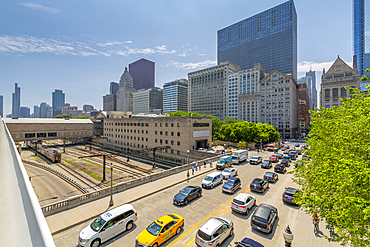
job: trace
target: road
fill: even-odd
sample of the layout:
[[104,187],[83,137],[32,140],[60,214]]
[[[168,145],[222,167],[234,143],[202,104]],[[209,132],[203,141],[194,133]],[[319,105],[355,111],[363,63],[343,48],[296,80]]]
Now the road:
[[68,198],[82,193],[62,179],[47,171],[38,167],[24,163],[28,176],[31,177],[31,183],[39,201],[40,205],[41,206],[60,201]]
[[[110,247],[123,246],[134,246],[136,236],[153,221],[164,214],[175,212],[184,217],[185,221],[185,226],[180,236],[174,236],[161,246],[196,246],[194,242],[196,232],[203,223],[209,218],[213,216],[223,216],[232,220],[235,228],[234,235],[225,240],[222,246],[234,246],[234,241],[239,241],[245,237],[252,238],[265,246],[284,246],[284,242],[282,233],[288,224],[296,236],[296,241],[293,241],[293,246],[309,247],[328,246],[340,246],[335,243],[330,243],[322,237],[314,237],[313,228],[310,217],[296,207],[283,203],[281,197],[285,187],[294,186],[291,179],[292,175],[288,174],[279,174],[279,180],[274,184],[270,184],[270,188],[262,194],[249,191],[249,184],[255,178],[261,178],[266,171],[273,171],[273,168],[269,169],[263,169],[258,165],[250,165],[248,162],[243,164],[234,166],[238,169],[238,175],[242,182],[242,188],[233,195],[227,194],[221,191],[221,185],[209,190],[203,188],[203,193],[201,197],[191,202],[186,206],[179,207],[172,204],[173,196],[184,187],[188,185],[200,185],[204,177],[198,177],[148,197],[132,204],[137,211],[139,218],[134,227],[130,232],[125,232],[101,245]],[[265,203],[273,205],[278,209],[278,220],[275,224],[274,230],[269,234],[265,234],[251,229],[250,224],[250,218],[253,213],[255,208],[247,215],[243,215],[233,212],[230,208],[230,202],[238,192],[244,192],[253,194],[257,199],[257,205],[261,203]],[[81,230],[89,224],[86,223],[76,226],[68,230],[53,236],[56,246],[77,246],[77,238]],[[265,160],[273,153],[264,151],[261,155]],[[325,230],[321,230],[324,234],[328,234]],[[287,170],[293,170],[292,166]],[[138,187],[138,193],[140,193],[140,187]],[[252,154],[256,152],[249,152]]]

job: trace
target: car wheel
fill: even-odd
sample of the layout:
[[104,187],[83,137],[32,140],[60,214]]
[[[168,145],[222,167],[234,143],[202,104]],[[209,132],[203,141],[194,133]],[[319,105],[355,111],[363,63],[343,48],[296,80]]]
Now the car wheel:
[[188,204],[188,200],[186,199],[185,198],[184,204],[187,205]]
[[232,228],[230,231],[229,237],[230,235],[230,238],[233,234],[234,229]]
[[95,239],[91,244],[90,246],[93,247],[97,247],[101,244],[100,239]]
[[156,243],[151,246],[153,247],[158,247],[158,244]]
[[126,231],[130,231],[133,227],[133,221],[132,221],[128,222],[128,224],[126,226]]
[[245,214],[248,215],[249,213],[249,208],[247,209]]
[[210,188],[213,189],[213,183]]
[[198,193],[198,198],[201,197],[201,192]]
[[178,227],[176,231],[176,235],[180,234],[181,231],[181,227]]

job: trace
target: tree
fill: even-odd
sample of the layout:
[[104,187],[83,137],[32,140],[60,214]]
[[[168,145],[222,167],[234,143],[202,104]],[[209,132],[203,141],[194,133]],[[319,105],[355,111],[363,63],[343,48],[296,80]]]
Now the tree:
[[88,119],[91,117],[87,116],[79,116],[75,117],[75,119]]
[[67,114],[63,114],[65,115],[58,115],[54,118],[72,118],[72,116]]
[[311,128],[307,142],[310,149],[305,152],[311,157],[311,161],[305,161],[303,165],[296,168],[293,173],[295,182],[302,187],[296,200],[308,214],[316,212],[321,220],[333,225],[339,238],[328,240],[340,242],[342,245],[349,244],[360,246],[370,246],[370,192],[369,188],[370,180],[370,95],[354,89],[349,99],[342,99],[342,105],[330,109],[320,108],[316,111],[309,111],[312,115]]

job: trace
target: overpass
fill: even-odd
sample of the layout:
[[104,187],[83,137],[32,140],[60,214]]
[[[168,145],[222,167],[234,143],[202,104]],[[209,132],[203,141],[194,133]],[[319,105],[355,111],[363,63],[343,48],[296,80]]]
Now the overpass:
[[28,176],[18,153],[14,142],[4,121],[0,117],[0,186],[1,190],[0,197],[0,216],[3,226],[0,241],[0,246],[42,246],[55,247],[50,231],[40,207],[38,200],[30,182]]

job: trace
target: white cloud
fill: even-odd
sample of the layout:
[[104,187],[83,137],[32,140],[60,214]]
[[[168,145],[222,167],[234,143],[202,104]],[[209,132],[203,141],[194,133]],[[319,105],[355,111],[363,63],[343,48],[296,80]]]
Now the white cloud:
[[178,54],[178,56],[185,57],[191,54],[184,52],[180,54]]
[[154,48],[129,48],[128,46],[124,47],[127,49],[125,50],[120,50],[115,52],[115,54],[119,55],[128,56],[132,54],[135,54],[148,55],[157,53],[162,55],[165,54],[171,54],[176,53],[176,50],[167,50],[167,47],[164,45],[160,46],[158,46]]
[[114,42],[100,43],[96,44],[102,47],[106,47],[108,46],[119,45],[125,43],[132,43],[132,41],[126,41],[120,42],[116,41]]
[[205,54],[197,54],[200,56],[205,56]]
[[191,63],[193,62],[185,63],[181,63],[177,61],[173,61],[171,60],[169,64],[166,65],[169,66],[173,66],[177,68],[188,69],[198,69],[211,66],[214,65],[218,64],[217,63],[216,61],[208,60],[199,62]]
[[[317,63],[319,62],[307,61],[303,61],[299,62],[297,67],[298,73],[303,73],[307,72],[311,69],[313,71],[322,71],[324,67],[326,72],[332,65],[333,65],[334,61],[325,62]],[[344,61],[351,67],[352,67],[352,62]]]
[[37,10],[50,13],[55,14],[56,14],[61,11],[60,10],[55,8],[47,7],[46,7],[42,5],[32,3],[28,2],[24,2],[26,3],[22,3],[20,4],[26,7],[30,8],[34,10]]

